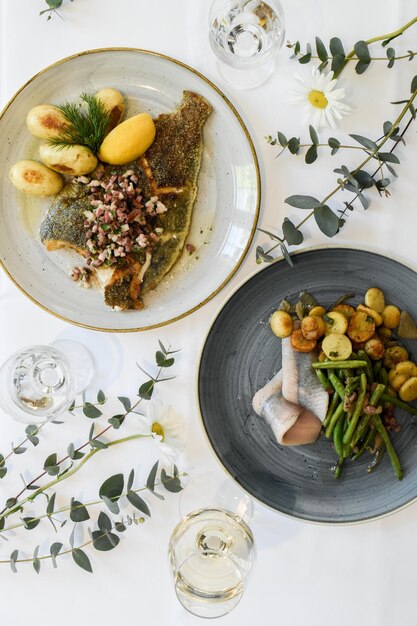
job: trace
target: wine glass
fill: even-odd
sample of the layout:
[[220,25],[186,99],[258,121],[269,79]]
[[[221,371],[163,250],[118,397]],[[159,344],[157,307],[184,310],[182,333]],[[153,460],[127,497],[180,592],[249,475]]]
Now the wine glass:
[[226,81],[236,88],[249,89],[261,85],[272,74],[275,64],[276,55],[283,43],[285,34],[284,15],[279,0],[214,0],[209,13],[209,39],[211,47],[217,58],[217,64],[219,72]]
[[[80,364],[80,378],[76,366],[76,359],[73,352],[75,342],[64,342],[59,342],[61,349],[57,349],[54,345],[33,345],[20,350],[9,357],[0,369],[0,406],[8,414],[18,421],[26,423],[37,424],[54,419],[68,409],[79,391],[82,391],[87,380],[85,370],[92,370],[92,360],[87,350],[80,344],[75,344]],[[64,353],[63,349],[67,349],[68,355]]]
[[255,559],[254,537],[244,518],[249,519],[252,514],[252,501],[229,481],[223,478],[220,482],[215,473],[211,472],[194,479],[185,488],[180,497],[179,510],[183,517],[172,533],[168,553],[177,597],[186,610],[197,616],[207,618],[221,617],[236,607],[242,596],[248,576]]

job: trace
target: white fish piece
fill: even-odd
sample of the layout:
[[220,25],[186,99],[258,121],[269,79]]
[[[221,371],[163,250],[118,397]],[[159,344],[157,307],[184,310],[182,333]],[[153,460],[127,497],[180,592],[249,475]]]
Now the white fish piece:
[[282,339],[282,361],[283,381],[282,392],[285,399],[292,403],[297,404],[312,412],[323,423],[327,412],[329,400],[329,396],[320,383],[311,365],[316,359],[313,353],[303,353],[295,351],[292,347],[290,337]]
[[319,435],[321,427],[321,423],[317,417],[310,411],[285,399],[282,394],[283,380],[283,370],[281,369],[269,382],[254,395],[252,403],[255,412],[261,417],[270,425],[279,444],[284,445],[301,445],[315,442]]

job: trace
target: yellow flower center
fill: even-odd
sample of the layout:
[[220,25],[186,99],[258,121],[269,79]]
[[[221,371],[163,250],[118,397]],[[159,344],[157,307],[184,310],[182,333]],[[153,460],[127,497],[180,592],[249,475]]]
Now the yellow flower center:
[[159,422],[154,422],[152,425],[151,429],[152,433],[154,433],[157,435],[162,437],[162,442],[164,438],[164,429]]
[[313,90],[309,93],[308,98],[309,100],[312,105],[313,106],[320,109],[324,109],[328,106],[328,101],[326,97],[322,91],[314,90]]

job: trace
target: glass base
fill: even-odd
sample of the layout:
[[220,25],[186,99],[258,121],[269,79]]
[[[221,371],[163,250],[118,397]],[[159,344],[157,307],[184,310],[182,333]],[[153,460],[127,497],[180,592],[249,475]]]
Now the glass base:
[[74,374],[75,382],[75,388],[76,394],[80,393],[86,389],[90,384],[94,375],[94,364],[92,356],[86,347],[82,344],[76,341],[68,340],[56,340],[50,344],[66,356],[70,363],[71,369]]
[[221,76],[227,84],[236,89],[248,90],[258,87],[267,81],[274,71],[276,61],[272,60],[262,65],[253,68],[237,69],[217,59],[217,68]]

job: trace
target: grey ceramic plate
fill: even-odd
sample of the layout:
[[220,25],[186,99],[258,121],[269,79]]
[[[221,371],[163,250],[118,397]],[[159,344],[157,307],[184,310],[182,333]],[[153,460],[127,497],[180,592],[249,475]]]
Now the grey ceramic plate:
[[[278,445],[269,426],[255,414],[251,406],[252,397],[281,367],[281,342],[271,333],[268,322],[270,316],[284,296],[295,302],[300,291],[309,290],[322,305],[329,305],[344,293],[353,292],[357,296],[351,301],[359,304],[370,285],[383,288],[387,301],[417,315],[417,274],[409,268],[384,256],[352,249],[331,248],[303,252],[295,255],[293,269],[282,261],[269,266],[245,282],[228,300],[215,320],[209,333],[202,353],[198,380],[200,408],[205,429],[214,451],[226,469],[247,492],[265,504],[287,515],[311,521],[327,523],[349,523],[367,520],[387,514],[405,505],[417,497],[417,425],[408,414],[396,409],[396,415],[402,427],[401,432],[394,435],[394,444],[404,469],[404,479],[400,482],[395,478],[387,456],[371,474],[366,471],[371,458],[368,454],[354,463],[348,462],[340,479],[335,481],[331,469],[337,457],[332,445],[322,437],[313,446],[283,447]],[[417,357],[417,344],[411,341],[406,347]]]

